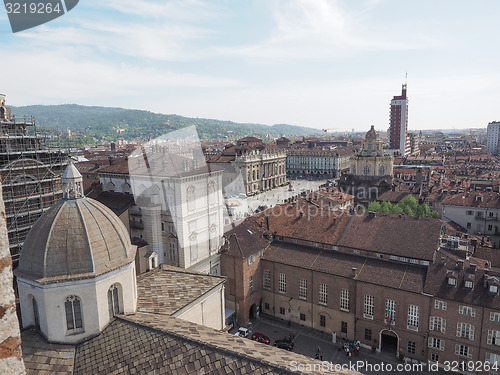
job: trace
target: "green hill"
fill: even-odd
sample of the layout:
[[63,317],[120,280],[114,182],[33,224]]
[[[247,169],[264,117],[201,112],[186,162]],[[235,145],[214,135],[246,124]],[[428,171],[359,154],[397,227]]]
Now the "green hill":
[[48,129],[57,129],[61,131],[68,129],[74,132],[79,132],[83,138],[106,140],[116,139],[118,135],[128,140],[140,138],[144,139],[153,138],[179,128],[195,125],[201,139],[221,139],[226,138],[233,139],[248,136],[264,137],[268,134],[272,136],[289,135],[306,135],[319,134],[320,130],[311,128],[281,124],[272,126],[257,124],[249,124],[199,118],[191,118],[175,115],[169,115],[141,110],[132,110],[120,108],[85,106],[70,104],[63,105],[35,105],[16,107],[11,107],[13,114],[35,116],[37,126],[42,129],[54,133]]

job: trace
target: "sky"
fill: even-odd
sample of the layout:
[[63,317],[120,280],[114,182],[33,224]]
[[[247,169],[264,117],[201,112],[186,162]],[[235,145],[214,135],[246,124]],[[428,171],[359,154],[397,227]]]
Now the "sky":
[[345,0],[82,0],[73,10],[51,22],[22,32],[12,33],[5,9],[0,9],[0,93],[7,94],[7,104],[18,106],[33,104],[78,104],[142,109],[169,114],[272,125],[284,123],[334,131],[367,130],[372,125],[383,131],[388,128],[390,99],[401,92],[401,84],[406,81],[408,86],[410,131],[424,129],[485,128],[490,121],[500,120],[500,56],[498,24],[500,2],[494,0],[477,2],[458,0],[427,1]]

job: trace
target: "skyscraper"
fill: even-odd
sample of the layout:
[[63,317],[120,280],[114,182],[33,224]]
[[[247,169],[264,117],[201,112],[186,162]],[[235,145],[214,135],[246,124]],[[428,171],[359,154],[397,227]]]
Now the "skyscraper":
[[407,133],[408,125],[408,109],[407,86],[405,82],[402,86],[402,94],[398,96],[394,96],[391,101],[390,118],[389,138],[390,142],[390,148],[394,150],[398,150],[400,155],[405,156],[409,154],[411,150],[409,138]]
[[494,155],[499,155],[500,132],[500,121],[493,121],[488,124],[487,129],[487,149]]

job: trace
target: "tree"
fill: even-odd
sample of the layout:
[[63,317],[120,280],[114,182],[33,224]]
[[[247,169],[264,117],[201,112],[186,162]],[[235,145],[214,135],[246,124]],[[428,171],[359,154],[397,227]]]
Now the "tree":
[[372,201],[369,205],[368,207],[368,211],[372,211],[379,212],[381,211],[381,207],[380,203],[376,201]]
[[392,208],[392,204],[391,202],[383,201],[381,205],[381,212],[384,213],[390,213]]

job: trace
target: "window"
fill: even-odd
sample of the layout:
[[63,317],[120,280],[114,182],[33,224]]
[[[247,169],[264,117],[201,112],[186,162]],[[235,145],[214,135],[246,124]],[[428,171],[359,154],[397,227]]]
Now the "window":
[[263,288],[266,290],[270,290],[271,285],[271,281],[270,270],[264,269],[263,272]]
[[370,167],[367,165],[366,165],[363,170],[363,174],[366,176],[368,176],[370,173]]
[[187,189],[187,207],[188,211],[191,211],[195,209],[195,190],[194,186],[189,186]]
[[115,285],[113,285],[109,288],[108,293],[108,304],[109,316],[110,318],[114,316],[115,315],[120,313],[119,302],[118,287]]
[[391,260],[397,261],[398,259],[398,257],[393,255],[390,255],[389,258]]
[[379,176],[384,176],[385,174],[385,167],[382,163],[382,165],[380,165],[379,170]]
[[340,310],[348,312],[349,310],[349,291],[346,289],[341,289],[340,302]]
[[431,316],[430,318],[429,329],[432,331],[436,331],[440,332],[445,333],[446,327],[446,320],[443,318],[435,316]]
[[456,279],[451,277],[448,277],[448,285],[451,286],[455,286],[456,284]]
[[473,325],[466,323],[459,322],[458,324],[457,322],[457,334],[456,332],[457,337],[461,337],[466,338],[470,340],[474,340],[474,334],[475,328]]
[[415,342],[411,341],[408,341],[407,352],[410,354],[415,354],[416,350],[416,346]]
[[467,229],[471,229],[471,224],[472,223],[468,222],[466,224]]
[[285,308],[281,307],[280,308],[280,314],[284,315],[285,313]]
[[327,305],[327,288],[326,284],[320,284],[319,287],[319,304],[326,305]]
[[467,346],[458,344],[456,344],[455,347],[455,354],[466,357],[471,358],[472,358],[472,349]]
[[67,330],[74,330],[83,328],[82,320],[81,305],[81,301],[79,297],[75,296],[71,296],[66,299],[65,304],[66,322],[67,326]]
[[170,256],[170,260],[173,261],[175,261],[176,257],[176,247],[175,243],[171,242],[172,243],[169,243]]
[[278,291],[281,293],[286,293],[286,275],[282,273],[279,273],[279,285]]
[[343,333],[347,333],[347,322],[341,321],[341,332]]
[[248,265],[249,265],[255,262],[255,258],[254,255],[250,255],[252,256],[249,256],[248,261]]
[[431,353],[431,360],[437,362],[439,361],[439,355],[436,353]]
[[325,327],[326,325],[326,317],[324,315],[320,315],[320,325],[321,327]]
[[429,337],[428,340],[428,346],[434,348],[444,351],[444,344],[445,344],[444,340],[432,337]]
[[489,290],[489,292],[493,294],[497,294],[498,292],[498,286],[492,285],[490,285]]
[[407,328],[413,330],[418,331],[419,323],[419,306],[413,305],[408,305],[407,327]]
[[265,302],[267,303],[264,303],[264,309],[266,310],[270,310],[270,306],[269,303]]
[[474,213],[470,210],[466,210],[466,215],[470,215],[469,216],[473,214]]
[[364,336],[365,340],[371,341],[372,339],[372,330],[370,329],[365,329],[364,332]]
[[476,315],[476,309],[468,306],[459,306],[459,314],[467,316],[475,317]]
[[487,343],[487,344],[492,345],[500,346],[500,331],[494,330],[488,330]]
[[442,301],[438,300],[435,300],[435,309],[441,310],[445,311],[447,308],[447,302]]
[[364,317],[366,318],[373,319],[374,303],[374,297],[371,295],[365,295],[364,298]]
[[386,322],[391,324],[395,324],[396,303],[394,300],[392,300],[386,299]]
[[466,280],[465,283],[465,288],[472,289],[473,287],[473,282],[469,280]]
[[302,299],[306,299],[307,297],[307,280],[303,279],[299,279],[299,298]]
[[249,281],[249,285],[250,293],[253,293],[254,289],[253,276],[250,276]]
[[490,312],[490,321],[499,322],[500,322],[500,313],[496,312]]
[[306,319],[306,318],[305,314],[301,313],[300,314],[300,319],[301,321],[305,321]]

